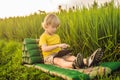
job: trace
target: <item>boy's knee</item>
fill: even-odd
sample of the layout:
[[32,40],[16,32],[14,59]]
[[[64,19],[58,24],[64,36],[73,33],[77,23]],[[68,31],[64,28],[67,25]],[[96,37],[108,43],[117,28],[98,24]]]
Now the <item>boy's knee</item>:
[[60,63],[64,60],[61,58],[54,58],[53,62],[54,60],[54,64],[62,64]]

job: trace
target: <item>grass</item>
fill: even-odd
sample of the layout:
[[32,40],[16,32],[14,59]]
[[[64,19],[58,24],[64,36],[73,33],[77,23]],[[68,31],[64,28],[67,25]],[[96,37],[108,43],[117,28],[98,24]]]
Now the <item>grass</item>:
[[[20,79],[25,80],[63,80],[63,79],[58,77],[52,76],[43,72],[39,70],[37,70],[33,68],[28,68],[24,66],[21,65],[22,57],[21,58],[22,54],[22,50],[21,49],[22,43],[14,41],[12,41],[0,40],[0,56],[1,54],[0,61],[0,80],[22,80]],[[120,70],[114,72],[108,76],[104,76],[104,77],[97,76],[96,79],[101,80],[118,80],[120,79],[119,72]]]
[[21,49],[22,43],[17,42],[13,41],[6,41],[0,40],[0,56],[1,54],[0,61],[0,80],[61,80],[63,79],[54,76],[50,76],[50,75],[40,71],[33,68],[28,68],[21,65],[22,57],[22,51]]
[[[62,42],[70,44],[72,49],[74,50],[74,55],[75,55],[80,52],[81,53],[86,57],[92,53],[93,51],[99,47],[104,47],[105,49],[105,53],[103,59],[102,57],[102,62],[113,61],[120,61],[120,6],[116,7],[114,6],[112,2],[106,6],[102,6],[99,8],[95,7],[87,8],[80,9],[82,10],[77,9],[74,11],[70,11],[68,12],[64,11],[60,13],[56,13],[59,18],[60,18],[61,24],[59,28],[57,33],[60,35]],[[13,80],[17,80],[21,79],[25,80],[29,79],[31,80],[35,79],[40,80],[38,79],[44,80],[48,79],[53,80],[61,80],[61,78],[51,76],[44,73],[40,71],[38,71],[32,68],[29,69],[21,65],[21,48],[22,42],[24,38],[36,38],[38,39],[41,34],[42,34],[44,30],[42,28],[41,23],[46,15],[47,14],[33,14],[35,15],[31,15],[24,17],[16,17],[4,19],[0,19],[0,56],[1,54],[0,61],[0,80],[7,80],[5,79]],[[111,75],[103,78],[99,77],[97,78],[103,80],[101,79],[108,80],[106,79],[118,80],[120,79],[119,75],[118,77],[119,72],[116,72]]]

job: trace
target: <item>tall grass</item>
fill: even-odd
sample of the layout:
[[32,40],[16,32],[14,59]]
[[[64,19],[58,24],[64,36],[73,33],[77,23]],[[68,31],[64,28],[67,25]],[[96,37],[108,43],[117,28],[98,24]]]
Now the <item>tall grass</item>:
[[[87,56],[88,56],[88,54],[93,52],[96,48],[101,47],[105,47],[105,49],[106,55],[110,55],[113,51],[113,48],[115,51],[115,47],[119,44],[120,44],[120,13],[120,9],[119,7],[117,8],[113,6],[110,5],[106,7],[96,8],[91,8],[89,9],[85,8],[81,10],[77,10],[74,12],[64,13],[64,16],[62,13],[60,14],[59,15],[62,24],[60,28],[59,33],[61,36],[63,40],[63,42],[69,43],[74,49],[77,52],[82,51],[80,52]],[[120,51],[119,51],[116,53],[113,54],[116,55],[120,54]]]
[[12,41],[0,40],[0,57],[1,55],[0,60],[0,80],[61,80],[63,79],[53,76],[48,75],[50,74],[46,74],[41,71],[39,71],[33,68],[28,68],[24,66],[21,65],[22,57],[22,51],[21,49],[22,43],[16,42],[17,41]]
[[[120,42],[120,7],[115,7],[113,6],[115,5],[111,4],[107,6],[103,6],[99,8],[95,7],[92,7],[88,9],[84,7],[82,10],[77,9],[74,11],[68,11],[70,12],[64,11],[60,13],[56,13],[60,19],[61,20],[61,24],[58,30],[58,34],[59,34],[63,42],[70,44],[72,49],[74,50],[74,51],[75,56],[78,52],[81,52],[85,57],[89,55],[96,49],[99,47],[105,47],[105,55],[108,57],[102,58],[105,60],[106,58],[109,62],[112,58],[109,57],[111,57],[111,54],[116,55],[116,56],[120,54],[120,52],[117,48],[116,46],[120,47],[119,46]],[[0,38],[3,39],[3,38],[6,39],[10,40],[23,41],[23,39],[27,37],[32,38],[39,38],[43,31],[41,24],[41,23],[46,15],[47,14],[35,14],[33,15],[32,15],[24,17],[17,17],[5,19],[0,21]],[[113,59],[116,60],[118,59]],[[118,61],[120,60],[119,58]]]
[[0,29],[1,27],[0,32],[1,32],[0,34],[0,38],[3,38],[13,40],[17,40],[21,41],[22,40],[26,37],[31,37],[38,38],[40,33],[42,33],[41,31],[42,27],[41,26],[41,22],[44,16],[45,15],[35,15],[33,16],[32,14],[31,16],[23,17],[17,17],[6,19],[0,21]]

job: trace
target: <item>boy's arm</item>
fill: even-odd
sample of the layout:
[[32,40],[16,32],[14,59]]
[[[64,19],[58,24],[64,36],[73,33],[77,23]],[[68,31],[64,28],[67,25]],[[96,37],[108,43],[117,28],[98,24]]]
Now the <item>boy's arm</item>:
[[50,51],[54,49],[59,47],[57,43],[56,45],[46,46],[48,45],[42,45],[41,47],[42,51],[46,51],[44,52]]
[[42,51],[46,51],[44,52],[50,51],[56,48],[65,48],[69,47],[69,45],[64,43],[62,44],[58,44],[49,46],[45,45],[45,44],[41,46]]

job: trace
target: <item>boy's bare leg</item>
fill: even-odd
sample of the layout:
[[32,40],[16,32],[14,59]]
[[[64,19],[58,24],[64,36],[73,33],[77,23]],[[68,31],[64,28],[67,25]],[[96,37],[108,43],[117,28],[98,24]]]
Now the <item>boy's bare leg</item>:
[[67,61],[62,58],[55,57],[54,60],[54,64],[59,66],[63,68],[73,68],[73,65],[72,67],[73,62],[71,62]]
[[[67,55],[69,56],[65,56],[64,58],[66,61],[70,61],[72,62],[77,58],[74,56]],[[85,57],[83,60],[84,65],[87,65],[87,59]]]
[[66,61],[74,62],[73,61],[77,58],[75,56],[68,55],[63,57]]

